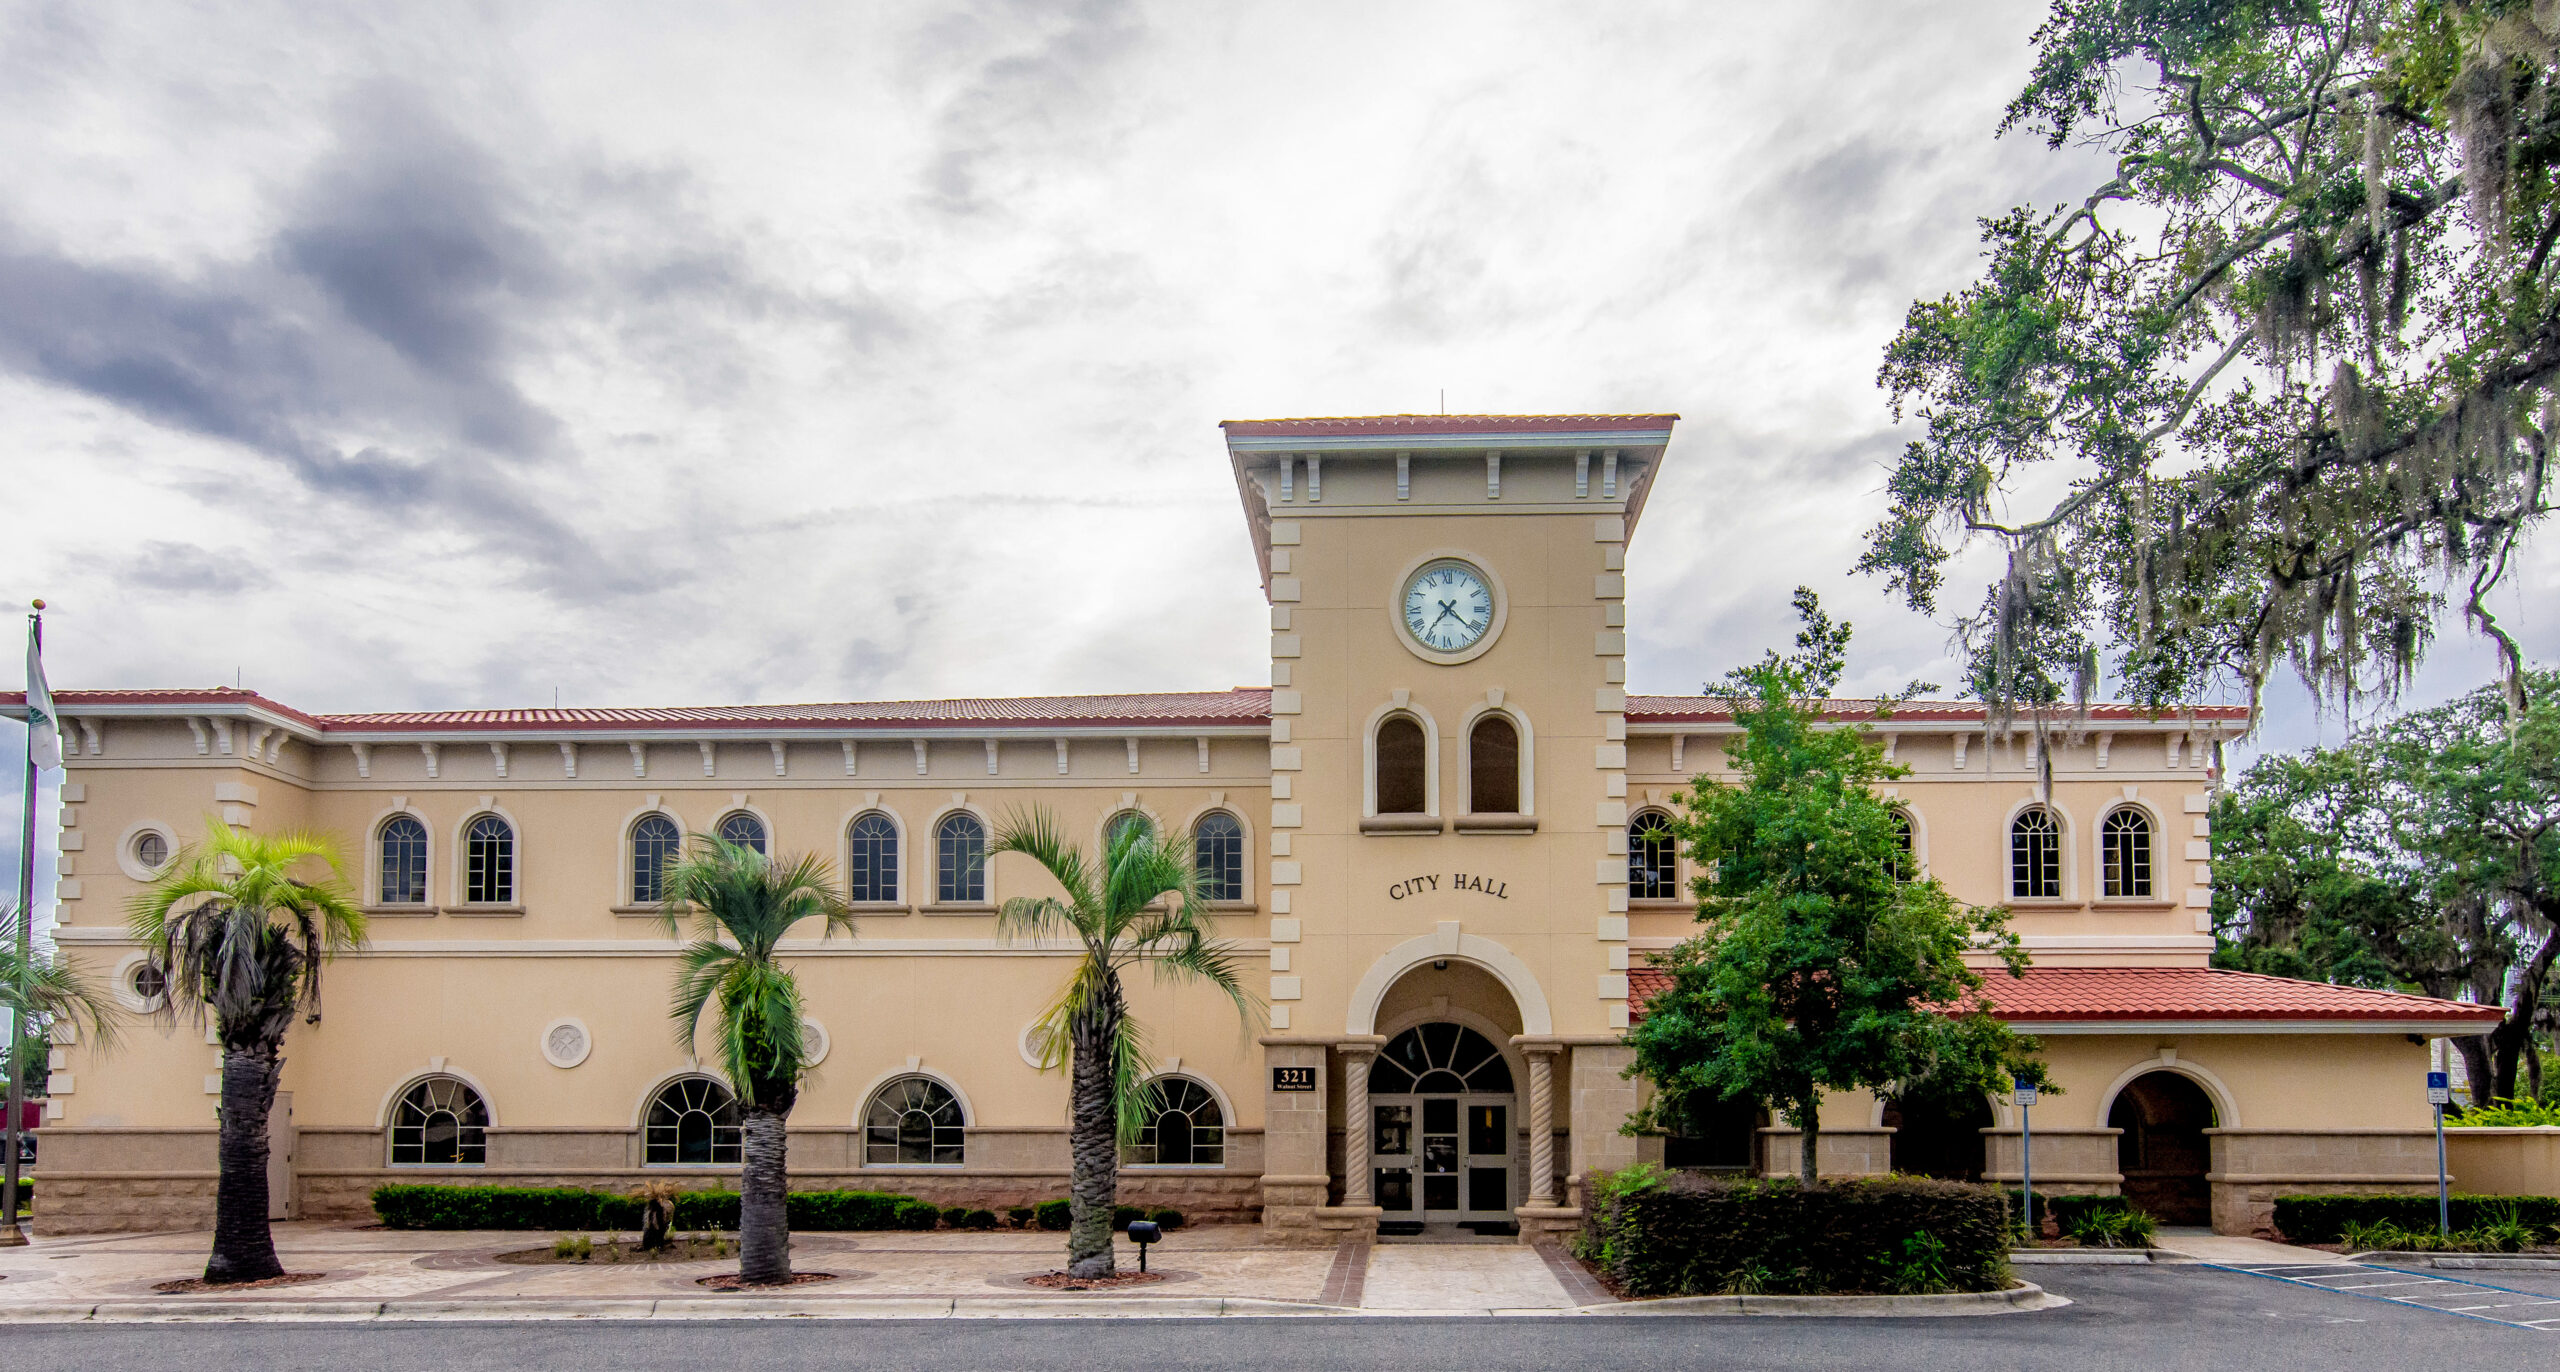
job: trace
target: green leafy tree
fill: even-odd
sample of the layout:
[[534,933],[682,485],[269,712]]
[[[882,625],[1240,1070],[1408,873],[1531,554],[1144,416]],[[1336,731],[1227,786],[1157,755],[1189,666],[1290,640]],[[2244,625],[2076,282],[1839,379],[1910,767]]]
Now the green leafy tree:
[[1985,265],[1972,286],[1913,306],[1879,373],[1897,408],[1926,426],[1889,477],[1890,513],[1871,532],[1862,565],[1934,611],[1954,557],[1981,539],[2007,550],[2006,570],[1960,627],[1974,649],[1973,682],[2003,712],[2090,689],[2102,652],[2138,699],[2163,704],[2234,684],[2256,695],[2279,662],[2327,693],[2398,687],[2422,657],[2449,589],[2503,656],[2510,709],[2523,708],[2523,661],[2489,605],[2520,541],[2548,513],[2560,359],[2560,102],[2553,97],[2560,9],[2526,0],[2057,0],[2035,38],[2038,62],[2000,127],[2103,153],[2108,169],[2077,205],[2017,208],[1982,221]]
[[1041,1018],[1033,1036],[1045,1069],[1069,1071],[1071,1172],[1068,1271],[1083,1278],[1113,1273],[1112,1222],[1120,1148],[1135,1143],[1153,1097],[1142,1025],[1128,1013],[1124,974],[1144,962],[1162,982],[1203,982],[1227,995],[1249,1026],[1255,1013],[1224,945],[1214,940],[1191,846],[1184,840],[1159,836],[1145,823],[1114,825],[1097,864],[1068,841],[1046,810],[1006,818],[989,850],[1024,854],[1045,868],[1064,894],[1009,898],[999,910],[999,930],[1010,939],[1066,939],[1081,949],[1065,985]]
[[662,917],[671,936],[692,938],[679,955],[672,1014],[680,1047],[693,1054],[707,1014],[711,1021],[713,1055],[733,1086],[741,1112],[740,1279],[746,1285],[787,1284],[793,1279],[789,1260],[787,1126],[807,1066],[803,1006],[796,978],[779,960],[779,945],[793,927],[811,919],[822,921],[822,935],[854,931],[853,916],[827,863],[810,854],[786,861],[710,835],[695,835],[686,855],[666,865]]
[[165,871],[135,896],[129,908],[129,929],[167,983],[162,1013],[210,1020],[222,1050],[217,1186],[213,1246],[203,1278],[209,1283],[250,1282],[282,1275],[269,1224],[269,1121],[282,1069],[284,1041],[297,1015],[319,1022],[321,969],[328,959],[365,941],[365,919],[343,881],[338,846],[324,837],[299,832],[268,835],[236,830],[211,816],[203,840],[181,850]]
[[2512,716],[2504,687],[2487,687],[2443,706],[2400,716],[2332,748],[2263,759],[2220,801],[2214,814],[2215,904],[2223,964],[2357,984],[2401,985],[2508,1009],[2507,1020],[2487,1034],[2453,1040],[2482,1098],[2515,1096],[2520,1065],[2539,1078],[2538,1037],[2560,952],[2560,697],[2560,674],[2535,669],[2521,679],[2531,704]]
[[2027,960],[2001,909],[1964,907],[1933,879],[1912,880],[1892,811],[1875,787],[1904,774],[1867,732],[1826,722],[1824,702],[1841,675],[1851,626],[1830,624],[1810,591],[1797,589],[1798,651],[1734,671],[1722,687],[1740,732],[1729,752],[1734,782],[1699,777],[1685,796],[1677,831],[1704,875],[1694,881],[1703,928],[1663,960],[1673,979],[1627,1036],[1636,1056],[1629,1073],[1650,1079],[1656,1094],[1631,1127],[1680,1131],[1709,1118],[1719,1103],[1745,1099],[1784,1113],[1801,1131],[1800,1179],[1816,1183],[1820,1104],[1826,1092],[1856,1089],[1891,1091],[1920,1083],[1945,1092],[1999,1090],[2012,1075],[2043,1082],[2035,1045],[1992,1017],[1982,978],[1963,961],[1968,950],[1990,953],[2016,976]]

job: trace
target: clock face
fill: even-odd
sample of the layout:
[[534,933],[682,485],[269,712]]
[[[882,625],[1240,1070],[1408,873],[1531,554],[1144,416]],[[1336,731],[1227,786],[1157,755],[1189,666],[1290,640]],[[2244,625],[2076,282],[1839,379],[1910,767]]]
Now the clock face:
[[1405,628],[1421,646],[1439,654],[1464,651],[1482,640],[1492,625],[1494,614],[1493,594],[1482,573],[1462,561],[1442,560],[1424,565],[1407,584],[1403,597],[1402,616]]

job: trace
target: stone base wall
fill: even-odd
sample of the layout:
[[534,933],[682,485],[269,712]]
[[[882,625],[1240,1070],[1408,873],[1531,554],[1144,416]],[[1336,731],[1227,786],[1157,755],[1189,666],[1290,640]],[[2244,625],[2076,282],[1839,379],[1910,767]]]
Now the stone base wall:
[[2482,1127],[2446,1129],[2448,1169],[2458,1181],[2460,1190],[2477,1195],[2560,1195],[2560,1127]]
[[48,1172],[42,1177],[33,1209],[33,1232],[44,1237],[76,1235],[211,1229],[215,1212],[216,1174],[128,1177],[71,1176]]
[[[1825,1128],[1821,1129],[1817,1142],[1817,1174],[1824,1177],[1882,1176],[1890,1171],[1890,1141],[1893,1131],[1885,1128]],[[1796,1129],[1779,1126],[1759,1129],[1763,1176],[1788,1177],[1799,1175],[1802,1131]]]
[[[2032,1139],[2034,1182],[2038,1194],[2065,1195],[2120,1195],[2124,1178],[2117,1169],[2119,1129],[2038,1129]],[[1986,1182],[2012,1187],[2021,1185],[2027,1149],[2020,1130],[2012,1128],[1984,1129],[1986,1148]]]
[[2273,1201],[2277,1196],[2296,1194],[2432,1194],[2437,1178],[2432,1131],[2282,1130],[2208,1129],[2206,1133],[2211,1151],[2210,1183],[2213,1226],[2217,1233],[2276,1238]]

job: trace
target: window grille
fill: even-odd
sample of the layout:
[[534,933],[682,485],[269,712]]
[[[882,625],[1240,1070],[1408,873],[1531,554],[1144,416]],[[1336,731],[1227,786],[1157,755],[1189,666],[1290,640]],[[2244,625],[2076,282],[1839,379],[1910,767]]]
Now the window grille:
[[945,817],[937,827],[937,863],[936,900],[941,903],[981,903],[987,899],[984,827],[974,815],[959,811]]
[[509,904],[514,898],[514,837],[511,827],[496,815],[482,815],[472,821],[467,832],[465,902],[479,904]]
[[677,825],[663,814],[650,814],[641,818],[634,826],[631,839],[631,892],[633,902],[643,904],[656,903],[664,899],[664,875],[668,864],[680,856],[683,837]]
[[423,824],[413,817],[399,814],[385,822],[378,834],[378,899],[381,904],[424,904],[427,899],[428,834]]
[[851,827],[848,844],[849,899],[856,902],[881,903],[895,902],[898,897],[898,836],[893,822],[885,815],[873,811],[857,818]]
[[2061,867],[2061,837],[2058,823],[2050,811],[2039,807],[2023,811],[2013,823],[2011,835],[2011,894],[2013,898],[2058,899],[2062,894]]
[[2117,899],[2146,899],[2152,896],[2152,838],[2149,818],[2138,810],[2120,809],[2108,815],[2101,829],[2101,857],[2105,897]]
[[1244,899],[1245,844],[1242,826],[1234,816],[1224,811],[1211,811],[1199,820],[1194,831],[1194,855],[1199,891],[1203,899],[1214,901],[1240,901]]

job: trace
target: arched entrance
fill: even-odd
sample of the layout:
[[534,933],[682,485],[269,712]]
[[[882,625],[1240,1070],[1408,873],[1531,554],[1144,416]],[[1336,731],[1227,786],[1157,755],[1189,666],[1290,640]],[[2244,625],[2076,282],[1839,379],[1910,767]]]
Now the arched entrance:
[[2176,1071],[2156,1070],[2136,1078],[2120,1091],[2109,1110],[2108,1126],[2119,1130],[2118,1158],[2124,1193],[2138,1206],[2168,1225],[2210,1224],[2209,1149],[2205,1131],[2218,1123],[2212,1099],[2197,1082]]
[[1983,1180],[1987,1162],[1984,1131],[1995,1123],[1989,1101],[1977,1093],[1913,1092],[1883,1105],[1881,1124],[1894,1131],[1890,1137],[1889,1155],[1892,1171],[1907,1175],[1975,1182]]
[[1381,1208],[1381,1232],[1414,1231],[1425,1225],[1508,1225],[1512,1220],[1516,1100],[1512,1070],[1499,1048],[1477,1030],[1451,1021],[1434,1021],[1413,1026],[1390,1039],[1368,1071],[1374,1203]]

